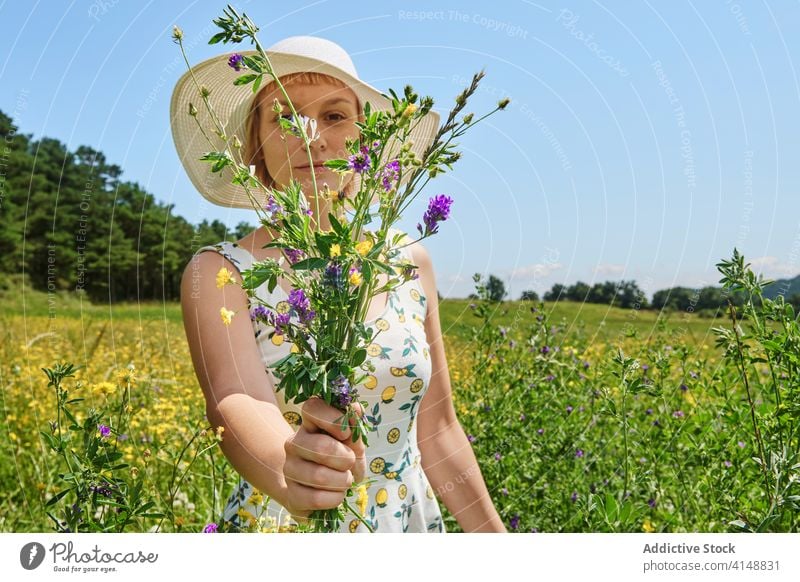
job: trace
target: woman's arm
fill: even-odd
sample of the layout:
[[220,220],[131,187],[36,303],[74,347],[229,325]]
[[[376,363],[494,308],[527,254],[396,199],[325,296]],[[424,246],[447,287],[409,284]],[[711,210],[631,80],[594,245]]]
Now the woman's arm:
[[[235,470],[257,489],[274,500],[298,518],[307,518],[312,510],[336,507],[341,503],[353,479],[361,480],[366,469],[365,450],[362,441],[352,442],[350,431],[342,431],[336,421],[340,412],[316,398],[308,400],[301,407],[302,426],[295,432],[284,419],[277,402],[272,381],[267,374],[254,336],[246,292],[236,285],[216,289],[216,274],[223,265],[233,273],[236,268],[225,258],[208,251],[194,257],[184,272],[181,288],[181,299],[184,323],[194,366],[206,400],[207,416],[212,425],[225,427],[221,448]],[[238,313],[227,326],[221,321],[220,310],[223,306]]]
[[[280,412],[270,379],[261,360],[252,327],[246,293],[239,287],[230,285],[217,289],[215,275],[223,265],[241,280],[234,266],[222,256],[212,252],[202,252],[193,257],[184,271],[181,286],[181,301],[184,325],[195,371],[204,394],[208,421],[215,427],[224,427],[221,449],[236,471],[255,487],[284,506],[287,487],[283,472],[286,455],[284,447],[286,441],[294,433]],[[219,311],[222,306],[238,313],[227,327],[222,321]]]
[[420,406],[417,419],[417,437],[423,468],[432,486],[465,532],[507,532],[492,502],[472,448],[457,418],[453,403],[449,372],[441,333],[436,282],[431,260],[427,250],[418,242],[410,247],[427,300],[427,311],[425,327],[432,363],[432,376],[429,386]]

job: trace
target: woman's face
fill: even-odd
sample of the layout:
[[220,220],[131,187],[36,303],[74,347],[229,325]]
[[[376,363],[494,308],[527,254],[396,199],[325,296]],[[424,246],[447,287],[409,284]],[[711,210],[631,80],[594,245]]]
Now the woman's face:
[[[267,170],[279,188],[287,186],[292,178],[298,180],[307,196],[313,192],[312,172],[316,173],[317,187],[322,188],[324,182],[333,190],[339,189],[340,175],[321,165],[326,160],[347,157],[345,142],[347,138],[355,140],[358,136],[358,129],[355,123],[358,119],[359,107],[357,96],[350,88],[337,86],[327,82],[310,84],[294,82],[285,87],[286,91],[299,114],[316,120],[320,138],[310,143],[311,156],[314,166],[312,170],[302,138],[290,134],[282,135],[275,113],[272,108],[275,98],[283,105],[282,116],[289,118],[291,112],[281,92],[277,87],[264,95],[261,102],[261,125],[259,135]],[[346,175],[342,188],[351,179],[352,175]]]

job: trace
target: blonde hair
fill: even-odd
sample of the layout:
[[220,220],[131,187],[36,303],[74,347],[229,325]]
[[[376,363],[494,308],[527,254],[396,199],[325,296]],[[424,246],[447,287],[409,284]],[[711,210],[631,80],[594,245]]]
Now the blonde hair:
[[[264,96],[278,87],[274,80],[269,83],[261,88],[253,100],[247,118],[245,131],[246,137],[243,152],[245,164],[255,166],[255,175],[264,185],[270,188],[276,187],[274,180],[267,169],[259,134],[262,116],[271,112],[260,105]],[[295,72],[281,77],[281,82],[285,87],[294,83],[301,84],[329,83],[340,88],[349,87],[341,80],[326,74],[315,72]],[[357,99],[358,120],[363,122],[363,115],[361,101]],[[350,195],[354,181],[350,180],[344,188],[345,194]],[[272,106],[264,104],[265,108]]]

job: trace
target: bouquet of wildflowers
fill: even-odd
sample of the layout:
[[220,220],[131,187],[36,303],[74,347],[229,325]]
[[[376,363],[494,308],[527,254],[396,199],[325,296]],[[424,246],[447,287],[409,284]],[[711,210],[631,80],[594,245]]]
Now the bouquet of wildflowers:
[[[341,428],[351,427],[354,443],[358,438],[368,445],[368,433],[375,428],[354,411],[353,403],[360,401],[358,388],[375,368],[367,359],[366,347],[376,339],[364,321],[371,298],[418,277],[413,264],[399,259],[401,234],[390,236],[388,231],[429,180],[449,168],[460,156],[453,141],[482,118],[506,107],[508,99],[501,100],[496,108],[477,120],[470,112],[457,120],[484,74],[480,72],[456,99],[456,104],[421,158],[412,151],[409,136],[412,128],[433,108],[431,97],[420,97],[407,85],[401,97],[390,89],[391,111],[374,111],[365,103],[358,141],[348,142],[348,158],[325,161],[325,165],[342,174],[352,172],[360,176],[358,192],[349,197],[326,186],[318,189],[314,175],[313,196],[318,212],[320,197],[330,201],[329,230],[321,230],[296,179],[283,189],[265,187],[256,177],[252,167],[242,163],[240,138],[217,131],[225,144],[225,151],[210,151],[203,156],[215,173],[230,167],[234,183],[244,187],[261,222],[274,238],[266,247],[281,248],[283,255],[279,261],[272,259],[257,262],[242,273],[242,287],[257,304],[250,318],[267,324],[293,346],[290,354],[271,365],[279,382],[275,389],[284,390],[287,400],[299,404],[315,396],[342,411]],[[274,109],[285,136],[303,140],[312,166],[310,145],[318,137],[316,120],[298,114],[255,34],[259,30],[249,18],[228,5],[223,17],[214,20],[221,30],[208,43],[238,43],[248,38],[258,51],[250,57],[235,53],[229,57],[230,67],[245,73],[231,81],[236,85],[251,84],[255,94],[265,78],[276,83],[288,105],[288,112],[276,101]],[[318,531],[336,531],[349,509],[371,530],[370,526],[346,500],[357,491],[363,504],[366,487],[365,482],[351,486],[342,507],[311,512],[310,519]],[[421,240],[438,232],[439,223],[449,218],[452,199],[444,194],[432,198],[418,228]],[[272,292],[281,278],[288,278],[292,290],[288,298],[289,312],[281,312],[255,295],[255,290],[265,283]],[[218,287],[234,282],[232,274],[223,268],[217,276]],[[198,85],[198,92],[213,117],[208,90]],[[175,26],[173,37],[183,50],[181,30]],[[222,319],[228,324],[235,313],[223,308]],[[252,193],[261,191],[268,203],[263,207]],[[284,256],[292,268],[288,275],[282,267]],[[386,284],[378,284],[378,273],[387,274]],[[374,199],[379,201],[377,215],[370,209]],[[197,109],[190,104],[188,113],[196,118]],[[378,227],[366,229],[377,217]]]

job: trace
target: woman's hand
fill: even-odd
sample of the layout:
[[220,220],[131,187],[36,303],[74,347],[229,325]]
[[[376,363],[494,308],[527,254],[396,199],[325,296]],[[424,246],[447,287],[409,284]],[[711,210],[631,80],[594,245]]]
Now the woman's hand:
[[[341,430],[341,423],[336,421],[343,415],[341,411],[329,405],[322,398],[314,397],[303,403],[301,410],[302,425],[285,443],[286,459],[283,470],[287,486],[286,508],[294,518],[303,521],[314,510],[334,508],[341,504],[348,488],[355,482],[362,481],[366,472],[365,447],[360,438],[353,442],[351,429]],[[352,404],[360,417],[365,412],[359,403]]]

